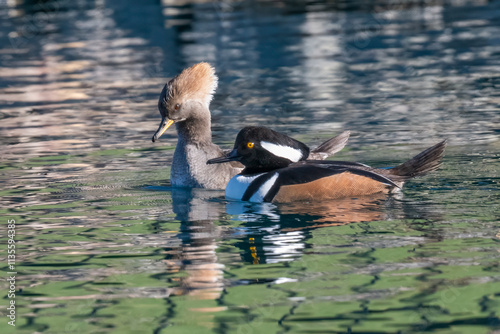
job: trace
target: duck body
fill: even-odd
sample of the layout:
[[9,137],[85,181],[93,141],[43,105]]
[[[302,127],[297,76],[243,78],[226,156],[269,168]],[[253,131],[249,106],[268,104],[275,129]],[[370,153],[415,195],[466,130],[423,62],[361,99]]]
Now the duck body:
[[[171,182],[174,187],[191,187],[213,189],[225,189],[227,184],[232,177],[238,174],[243,170],[243,166],[238,162],[233,162],[229,164],[207,165],[205,161],[224,156],[225,152],[212,142],[211,125],[211,118],[209,106],[217,86],[218,80],[213,67],[206,63],[200,63],[184,70],[165,85],[160,95],[158,106],[162,119],[158,128],[152,139],[153,142],[157,141],[161,136],[171,125],[176,124],[178,140],[174,154],[171,169]],[[342,149],[346,145],[350,133],[347,131],[326,141],[310,152],[303,158],[324,159]]]
[[308,201],[332,199],[365,195],[381,192],[388,192],[393,188],[398,188],[397,184],[387,177],[377,173],[364,166],[353,163],[337,161],[307,161],[294,163],[287,167],[256,174],[239,174],[231,179],[226,188],[225,195],[227,199],[255,202],[272,202],[285,203],[299,201]]
[[231,178],[226,188],[225,195],[227,199],[255,202],[266,202],[285,203],[299,201],[316,201],[368,195],[378,193],[387,193],[401,188],[405,181],[413,177],[423,175],[439,167],[445,146],[444,141],[426,150],[404,163],[391,169],[376,169],[361,163],[340,161],[303,160],[293,161],[295,155],[290,152],[301,149],[292,145],[280,152],[276,150],[268,150],[269,145],[262,145],[262,134],[273,130],[262,127],[246,127],[239,133],[233,151],[224,158],[211,159],[208,163],[220,163],[230,161],[239,161],[246,167],[241,173]]

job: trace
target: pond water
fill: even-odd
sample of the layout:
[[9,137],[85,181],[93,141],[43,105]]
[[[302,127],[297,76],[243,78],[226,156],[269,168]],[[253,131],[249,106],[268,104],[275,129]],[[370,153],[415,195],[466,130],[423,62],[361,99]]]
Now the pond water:
[[[15,328],[8,324],[9,284],[0,281],[2,299],[0,332],[49,333],[500,333],[500,284],[499,248],[500,236],[500,2],[496,1],[221,1],[52,1],[4,0],[0,2],[0,178],[3,278],[15,273]],[[221,81],[212,105],[214,142],[229,148],[242,125],[267,125],[312,145],[348,129],[352,134],[348,145],[335,158],[392,167],[445,138],[449,143],[442,168],[430,175],[409,181],[401,196],[384,196],[292,205],[264,205],[225,201],[221,191],[170,188],[170,165],[176,142],[176,130],[169,130],[157,144],[150,141],[160,119],[156,105],[163,83],[186,67],[202,60],[213,64]],[[7,222],[15,220],[15,264],[7,265]]]

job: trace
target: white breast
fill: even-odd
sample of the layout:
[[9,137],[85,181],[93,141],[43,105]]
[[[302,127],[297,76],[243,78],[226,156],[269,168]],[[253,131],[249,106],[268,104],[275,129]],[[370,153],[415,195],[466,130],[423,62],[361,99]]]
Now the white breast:
[[241,200],[250,183],[258,177],[264,173],[251,176],[237,175],[232,178],[228,183],[226,187],[225,194],[226,199]]
[[[230,180],[226,187],[225,195],[226,199],[241,200],[246,191],[249,186],[255,179],[263,174],[263,173],[255,175],[249,176],[237,175]],[[276,181],[278,177],[278,173],[275,173],[272,177],[263,184],[261,186],[248,201],[252,202],[263,202],[264,198]]]

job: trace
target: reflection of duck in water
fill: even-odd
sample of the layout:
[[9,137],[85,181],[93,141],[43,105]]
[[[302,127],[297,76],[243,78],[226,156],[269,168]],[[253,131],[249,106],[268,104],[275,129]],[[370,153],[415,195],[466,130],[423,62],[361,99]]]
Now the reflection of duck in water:
[[[211,127],[211,118],[209,106],[216,88],[218,80],[213,67],[206,63],[199,63],[183,71],[164,86],[160,96],[158,106],[162,119],[161,123],[152,140],[156,141],[172,124],[176,124],[178,135],[178,142],[174,154],[171,172],[171,185],[178,186],[217,189],[225,189],[227,183],[232,177],[240,172],[243,167],[238,163],[219,165],[206,165],[207,160],[223,156],[224,151],[212,142]],[[310,159],[324,159],[342,149],[347,142],[350,132],[345,132],[340,135],[326,141],[310,152]]]
[[[384,193],[377,193],[371,195],[336,199],[333,201],[310,201],[305,206],[303,202],[280,203],[278,206],[272,203],[255,203],[236,201],[230,201],[226,203],[226,211],[229,215],[233,215],[236,220],[248,222],[267,221],[281,224],[283,228],[288,230],[310,228],[325,226],[334,226],[347,224],[351,223],[373,221],[386,219],[385,208],[387,197]],[[289,226],[282,223],[291,221],[295,222]]]
[[[173,210],[181,224],[177,237],[180,243],[167,250],[167,257],[165,261],[168,273],[174,276],[171,280],[175,283],[171,294],[180,295],[189,295],[196,299],[213,300],[219,298],[223,288],[223,266],[219,261],[216,250],[218,246],[217,241],[223,230],[213,222],[219,219],[224,213],[225,208],[222,202],[212,200],[215,195],[220,196],[220,192],[194,188],[171,188]],[[174,277],[178,273],[182,275]]]
[[[234,215],[234,220],[246,222],[235,230],[235,235],[243,234],[234,245],[241,250],[240,254],[245,262],[256,264],[286,262],[294,261],[301,258],[307,246],[307,240],[313,237],[312,231],[319,228],[338,226],[354,223],[385,220],[391,215],[386,214],[387,197],[384,193],[367,196],[362,196],[358,198],[347,198],[330,201],[320,201],[308,203],[300,202],[276,204],[270,203],[256,203],[236,201],[230,201],[226,203],[226,212],[230,215]],[[402,206],[396,208],[392,207],[393,212],[402,212]]]
[[340,198],[333,201],[318,201],[310,202],[306,205],[302,202],[297,202],[285,203],[279,206],[280,215],[295,217],[296,220],[307,220],[309,223],[305,226],[290,226],[285,228],[287,231],[330,226],[336,226],[354,223],[384,220],[387,219],[384,204],[387,196],[383,192],[365,196],[360,196],[356,198]]
[[446,142],[443,141],[424,151],[402,164],[390,169],[378,169],[359,163],[354,162],[306,160],[310,152],[306,145],[287,136],[264,127],[245,127],[239,133],[236,139],[234,149],[224,157],[208,160],[207,164],[240,161],[245,167],[241,173],[231,179],[226,188],[226,198],[245,201],[258,202],[278,202],[285,203],[297,201],[312,201],[362,196],[378,193],[386,193],[400,189],[408,179],[425,174],[436,169],[440,166]]

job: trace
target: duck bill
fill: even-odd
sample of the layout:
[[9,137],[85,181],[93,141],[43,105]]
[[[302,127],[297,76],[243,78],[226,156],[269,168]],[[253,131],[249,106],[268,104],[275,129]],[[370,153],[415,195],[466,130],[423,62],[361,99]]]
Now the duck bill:
[[164,118],[161,122],[159,127],[155,134],[154,134],[152,138],[152,142],[154,142],[158,140],[162,135],[174,122],[173,120],[168,119]]
[[236,149],[235,149],[225,156],[208,160],[207,163],[208,164],[213,164],[229,162],[234,161],[239,161],[241,158]]

